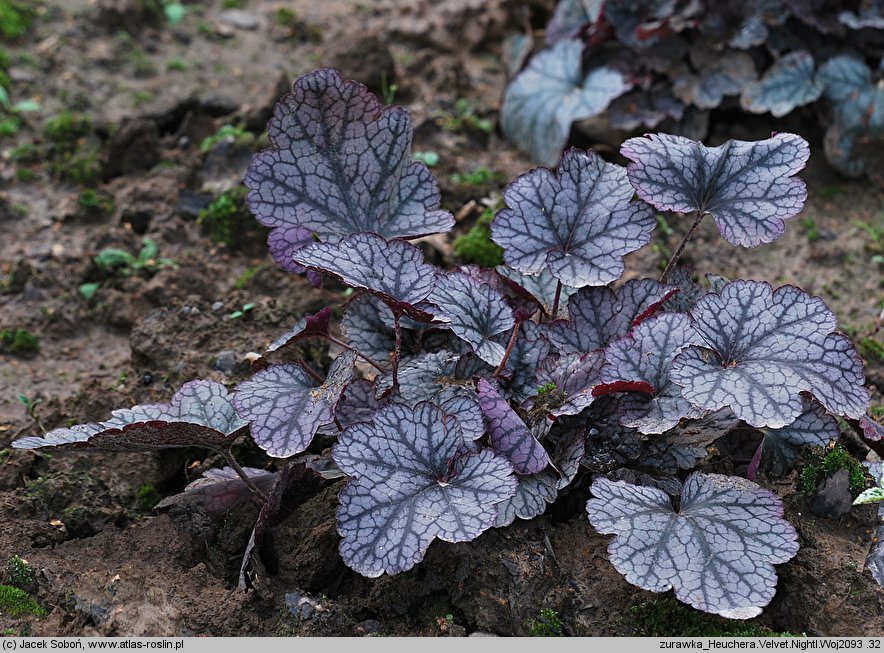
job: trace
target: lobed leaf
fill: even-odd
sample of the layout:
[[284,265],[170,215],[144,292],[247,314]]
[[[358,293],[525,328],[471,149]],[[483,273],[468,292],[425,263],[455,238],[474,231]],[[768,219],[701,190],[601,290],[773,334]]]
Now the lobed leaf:
[[334,421],[336,407],[347,384],[353,379],[356,353],[348,350],[338,356],[332,364],[325,382],[318,387],[314,386],[309,376],[299,366],[290,364],[273,365],[259,372],[238,387],[233,399],[237,413],[250,424],[255,443],[272,457],[285,458],[306,450],[320,428]]
[[792,286],[782,286],[775,291],[765,282],[738,280],[726,284],[718,294],[708,294],[699,300],[691,313],[695,328],[703,341],[703,347],[694,346],[680,353],[672,363],[670,379],[682,388],[684,397],[698,408],[713,411],[728,405],[740,419],[755,427],[780,428],[793,422],[805,408],[800,392],[809,392],[832,413],[859,419],[864,414],[870,397],[865,389],[862,361],[848,337],[834,332],[836,318],[821,299]]
[[629,180],[641,198],[661,210],[685,213],[695,211],[712,216],[722,236],[732,244],[750,247],[773,241],[783,234],[785,221],[793,217],[802,209],[807,194],[804,182],[791,176],[803,168],[809,156],[809,143],[795,134],[779,133],[766,140],[751,142],[731,140],[719,147],[709,148],[698,142],[683,137],[661,134],[629,139],[621,146],[621,153],[632,161],[627,168]]
[[822,95],[824,84],[814,78],[814,59],[809,52],[802,50],[790,53],[778,60],[764,75],[760,80],[745,87],[740,97],[742,109],[755,113],[769,112],[775,117],[780,118],[790,113],[797,107],[814,102]]
[[463,273],[449,273],[439,275],[428,299],[433,305],[435,313],[447,321],[446,327],[451,329],[456,335],[466,341],[480,358],[491,365],[498,365],[503,360],[505,348],[490,338],[496,335],[511,330],[515,324],[513,313],[501,294],[489,285]]
[[663,313],[647,319],[633,329],[630,334],[612,341],[605,350],[605,363],[600,372],[601,382],[614,383],[620,381],[644,381],[654,389],[651,395],[629,394],[620,398],[619,405],[621,423],[647,434],[660,434],[676,426],[682,418],[700,417],[701,412],[694,408],[683,396],[680,387],[670,382],[669,372],[673,359],[687,346],[701,343],[700,338],[691,326],[689,317],[683,314]]
[[113,411],[112,418],[104,422],[78,425],[52,430],[43,437],[31,436],[15,440],[11,446],[18,449],[59,448],[91,448],[107,451],[136,452],[167,448],[199,446],[211,448],[220,448],[229,445],[246,423],[237,416],[226,387],[218,382],[197,380],[186,383],[177,391],[168,404],[147,404]]
[[427,312],[424,302],[433,290],[436,280],[436,271],[433,265],[425,263],[420,249],[409,243],[399,240],[388,241],[382,237],[371,233],[359,233],[332,243],[315,243],[300,250],[294,257],[294,261],[316,271],[332,275],[348,286],[365,290],[383,300],[394,313],[403,314],[416,320],[431,321],[433,316]]
[[547,165],[555,164],[567,142],[572,123],[597,115],[604,111],[612,100],[629,89],[630,85],[621,73],[609,67],[598,68],[585,75],[581,72],[583,44],[578,40],[562,39],[550,48],[539,53],[531,59],[527,67],[510,83],[505,92],[500,118],[503,132],[510,141],[528,153],[534,161]]
[[619,278],[624,269],[622,257],[646,244],[656,223],[652,210],[646,203],[632,200],[634,192],[622,167],[607,163],[598,154],[571,149],[563,156],[556,173],[546,168],[537,168],[522,175],[506,187],[504,195],[508,207],[498,212],[492,224],[492,239],[504,249],[504,259],[507,264],[525,274],[536,275],[548,270],[560,282],[571,287],[600,286]]
[[314,271],[310,271],[293,261],[294,254],[301,248],[314,242],[313,233],[307,229],[294,225],[282,225],[272,230],[268,236],[268,247],[272,258],[286,271],[298,274],[306,273],[309,282],[315,287],[319,287],[321,283],[321,275]]
[[614,338],[625,335],[649,316],[668,298],[676,292],[676,287],[664,286],[653,279],[629,280],[617,293],[607,287],[582,289],[568,300],[568,321],[556,320],[546,331],[546,336],[561,354],[581,354],[605,347]]
[[608,549],[612,565],[631,583],[655,593],[674,589],[678,599],[698,609],[734,619],[747,619],[759,615],[775,593],[776,574],[772,565],[789,561],[798,550],[797,533],[784,518],[782,504],[774,494],[744,479],[713,474],[694,473],[689,476],[683,487],[679,512],[674,512],[669,498],[662,490],[599,478],[591,486],[593,497],[586,505],[591,524],[602,534],[616,534]]
[[721,104],[725,96],[740,94],[747,85],[755,82],[757,75],[753,60],[748,54],[741,52],[727,52],[721,55],[706,54],[711,56],[705,57],[698,74],[691,74],[686,70],[677,75],[673,84],[673,92],[684,104],[691,104],[701,109],[715,109]]
[[431,542],[437,538],[451,542],[471,541],[494,524],[497,514],[496,505],[514,495],[516,484],[511,465],[488,449],[474,454],[461,454],[464,443],[457,420],[447,420],[440,406],[425,402],[411,408],[396,403],[379,410],[370,423],[354,424],[343,431],[333,451],[334,460],[342,470],[354,477],[340,494],[337,515],[341,555],[348,566],[368,578],[409,570],[422,559]]
[[362,84],[344,79],[334,70],[321,69],[301,76],[277,106],[268,127],[271,148],[256,154],[245,176],[248,206],[261,223],[275,230],[288,230],[285,236],[275,235],[290,248],[300,241],[295,228],[315,234],[324,242],[360,232],[369,231],[388,238],[410,238],[449,230],[455,222],[448,212],[439,210],[440,195],[434,179],[426,166],[413,160],[411,152],[412,128],[410,116],[402,107],[384,107]]

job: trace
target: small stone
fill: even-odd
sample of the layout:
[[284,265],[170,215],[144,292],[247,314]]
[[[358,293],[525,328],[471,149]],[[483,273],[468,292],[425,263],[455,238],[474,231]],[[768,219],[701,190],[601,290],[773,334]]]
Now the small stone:
[[237,356],[236,352],[230,350],[226,350],[219,353],[212,364],[212,368],[219,371],[228,376],[230,376],[235,372],[237,364]]
[[853,499],[849,489],[849,471],[843,468],[837,470],[834,474],[824,479],[810,500],[810,510],[815,514],[822,517],[833,519],[839,519],[851,511]]
[[259,28],[259,21],[254,15],[244,10],[238,9],[232,9],[221,12],[219,16],[219,21],[223,24],[231,26],[239,29],[251,31]]
[[224,303],[221,301],[215,301],[211,306],[212,313],[213,312],[218,312],[224,309]]
[[468,636],[471,637],[499,637],[498,635],[493,633],[481,631],[475,631]]

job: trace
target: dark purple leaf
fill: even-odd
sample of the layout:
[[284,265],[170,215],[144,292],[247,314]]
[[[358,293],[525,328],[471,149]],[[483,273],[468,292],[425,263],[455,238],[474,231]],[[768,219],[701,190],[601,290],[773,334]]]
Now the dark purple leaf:
[[770,112],[774,117],[782,117],[792,112],[796,107],[805,105],[815,101],[821,96],[824,84],[814,79],[814,59],[808,51],[796,51],[784,56],[771,67],[758,82],[749,85],[744,88],[741,97],[741,105],[744,110],[754,113]]
[[604,0],[561,0],[556,6],[554,13],[547,26],[545,40],[546,46],[551,46],[563,39],[571,39],[577,36],[585,27],[598,21],[604,8]]
[[389,363],[390,355],[395,346],[394,318],[390,309],[377,298],[369,294],[361,294],[347,303],[341,321],[341,331],[348,343],[358,351],[379,363]]
[[614,338],[625,335],[635,326],[648,317],[669,297],[676,292],[675,288],[650,279],[629,280],[616,295],[609,287],[582,289],[569,300],[568,307],[569,321],[555,321],[545,333],[561,354],[581,354],[605,347]]
[[606,114],[612,128],[629,132],[633,131],[641,127],[652,129],[667,119],[679,120],[683,117],[685,108],[683,104],[673,96],[671,90],[668,85],[659,85],[648,90],[636,89],[621,96],[612,102]]
[[[389,238],[410,238],[449,230],[455,222],[448,212],[439,210],[440,195],[434,179],[425,166],[411,159],[412,125],[408,113],[400,107],[384,107],[362,84],[343,80],[335,70],[321,69],[304,75],[295,82],[293,90],[280,101],[268,126],[271,148],[255,155],[245,177],[249,207],[261,223],[276,230],[298,228],[316,234],[322,241],[333,240],[358,232],[370,231]],[[284,241],[295,244],[298,237],[280,236]]]
[[545,360],[538,368],[537,379],[538,386],[554,384],[557,390],[562,393],[564,400],[559,406],[550,406],[549,415],[553,419],[566,415],[576,415],[592,404],[596,398],[617,392],[633,391],[651,393],[653,389],[651,385],[643,381],[624,381],[606,382],[601,379],[600,371],[604,362],[604,354],[600,351],[580,355],[574,354],[564,355],[556,359],[552,357]]
[[837,319],[821,299],[792,286],[782,286],[775,291],[765,282],[739,280],[728,283],[719,294],[709,294],[698,301],[691,313],[695,328],[704,342],[704,347],[692,347],[679,354],[671,366],[670,379],[682,388],[685,398],[699,408],[713,411],[728,405],[739,418],[756,427],[780,428],[793,422],[804,410],[802,391],[811,393],[832,413],[854,418],[862,416],[868,406],[869,396],[864,387],[863,363],[848,337],[834,332]]
[[872,441],[879,441],[884,439],[884,425],[876,421],[868,414],[859,417],[859,423],[865,439]]
[[683,396],[679,387],[669,381],[669,372],[672,361],[678,353],[691,344],[700,344],[700,338],[691,326],[689,317],[683,314],[663,313],[646,320],[633,329],[630,334],[611,342],[605,350],[606,362],[600,373],[602,382],[609,383],[620,381],[645,381],[654,389],[652,395],[628,394],[619,400],[621,423],[647,434],[660,434],[672,428],[684,417],[699,417],[701,413],[691,406]]
[[310,378],[299,366],[288,364],[271,366],[259,372],[238,387],[234,397],[234,404],[239,415],[250,423],[252,435],[256,443],[272,457],[285,458],[304,451],[310,444],[319,428],[332,423],[335,416],[335,410],[345,386],[353,379],[356,353],[348,350],[338,356],[332,365],[326,380],[322,385],[315,388]]
[[732,244],[752,247],[775,240],[784,232],[784,221],[793,217],[802,209],[807,194],[804,182],[791,176],[803,168],[809,156],[809,146],[805,140],[793,134],[782,133],[761,141],[749,142],[732,140],[719,147],[708,148],[701,143],[682,137],[660,134],[628,139],[621,148],[621,153],[633,162],[628,165],[628,175],[639,196],[659,209],[684,213],[696,211],[712,216],[721,234]]
[[300,340],[315,337],[327,337],[329,334],[329,324],[332,311],[331,307],[325,307],[318,312],[312,315],[306,316],[300,320],[287,332],[278,338],[267,348],[266,353],[271,353]]
[[382,406],[381,402],[375,397],[375,387],[373,382],[366,379],[357,378],[352,380],[346,387],[336,407],[335,416],[341,426],[346,427],[354,423],[364,421],[370,421],[372,414]]
[[456,420],[446,420],[441,407],[431,403],[421,403],[412,408],[395,403],[375,413],[371,424],[357,423],[343,431],[333,451],[334,459],[340,468],[353,477],[339,496],[338,531],[342,537],[340,551],[345,563],[364,576],[377,577],[384,573],[393,574],[410,569],[422,559],[430,543],[436,538],[451,542],[470,541],[495,524],[498,504],[513,496],[516,486],[511,465],[488,448],[476,454],[458,455],[465,443]]
[[510,331],[515,323],[513,313],[501,294],[490,286],[462,273],[448,273],[437,276],[435,287],[427,300],[433,304],[436,315],[447,320],[445,327],[450,328],[455,335],[467,342],[481,359],[492,365],[497,365],[503,360],[505,348],[490,338],[498,334]]
[[500,116],[502,130],[509,140],[529,154],[534,161],[551,166],[555,164],[567,142],[572,123],[597,115],[604,111],[612,100],[629,89],[630,85],[620,72],[607,67],[597,68],[585,75],[582,71],[582,57],[583,45],[580,41],[564,39],[533,57],[528,65],[507,87]]
[[807,446],[827,446],[830,440],[837,440],[841,433],[836,419],[830,415],[816,402],[805,400],[805,410],[794,422],[780,429],[761,428],[764,437],[758,447],[758,452],[749,467],[747,476],[752,481],[759,467],[771,476],[782,477],[793,469],[800,449]]
[[310,269],[332,275],[348,286],[363,289],[380,298],[396,313],[424,321],[429,321],[433,318],[425,309],[423,303],[431,293],[436,282],[436,270],[433,265],[425,263],[420,249],[409,243],[399,240],[389,241],[375,234],[359,233],[342,239],[334,243],[315,243],[300,250],[295,256],[295,261]]
[[478,379],[477,390],[479,405],[485,418],[489,435],[489,444],[492,450],[509,460],[517,474],[525,475],[536,474],[549,465],[550,459],[547,453],[522,420],[510,406],[508,402],[492,387],[486,379]]
[[[242,500],[253,496],[252,492],[231,467],[207,470],[203,476],[189,484],[183,492],[165,498],[154,507],[160,509],[178,505],[185,506],[199,506],[212,516],[221,517],[235,504]],[[270,491],[278,475],[258,468],[244,467],[244,471],[260,490],[266,493]]]
[[[527,294],[539,304],[541,308],[547,315],[551,315],[555,299],[556,290],[559,282],[546,267],[537,275],[527,275],[507,266],[501,265],[496,268],[497,272],[505,279],[508,284],[518,287],[522,292]],[[562,284],[559,299],[559,314],[563,310],[568,300],[578,289]]]
[[721,104],[725,96],[740,94],[745,87],[756,80],[757,74],[753,60],[748,54],[741,52],[729,52],[722,55],[709,51],[704,51],[702,57],[705,61],[700,66],[700,72],[695,75],[690,73],[685,64],[685,69],[677,73],[673,85],[674,94],[685,104],[691,104],[701,109],[715,109]]
[[613,27],[619,40],[631,48],[644,49],[654,44],[661,35],[671,32],[679,32],[693,24],[695,15],[703,7],[699,3],[691,2],[679,3],[674,0],[607,0],[605,4],[604,15]]
[[508,207],[498,212],[492,224],[492,239],[504,249],[504,259],[507,264],[525,274],[539,274],[548,269],[556,279],[571,287],[602,286],[620,277],[624,269],[622,257],[646,244],[656,223],[652,208],[643,202],[631,200],[635,192],[628,182],[623,168],[606,162],[598,154],[571,149],[563,156],[556,173],[546,168],[537,168],[522,175],[506,187],[504,195]]
[[647,590],[661,592],[673,589],[678,599],[698,609],[734,619],[746,619],[759,615],[775,593],[776,575],[773,565],[787,562],[798,550],[797,533],[783,517],[783,507],[777,496],[747,480],[714,474],[694,473],[685,481],[678,513],[673,510],[669,497],[661,490],[598,478],[591,487],[593,497],[586,505],[591,524],[602,534],[616,534],[608,548],[612,564],[631,583]]
[[309,281],[314,287],[319,287],[321,283],[321,275],[314,271],[309,271],[302,266],[294,263],[293,258],[294,253],[303,247],[314,242],[313,234],[309,230],[293,225],[282,225],[272,230],[268,236],[268,244],[271,257],[286,271],[298,274],[306,273]]
[[694,281],[694,267],[687,265],[680,265],[667,275],[667,282],[679,290],[662,304],[662,310],[676,312],[689,312],[700,298],[709,292],[719,292],[729,280],[721,276],[709,273],[705,275],[708,284],[708,288]]
[[550,350],[550,344],[543,334],[538,324],[530,321],[526,321],[521,323],[519,332],[504,370],[510,379],[509,390],[514,400],[520,402],[536,394],[537,386],[534,382],[538,366],[548,355]]
[[191,381],[182,386],[175,394],[169,404],[147,404],[113,411],[113,417],[105,422],[79,425],[56,429],[41,437],[34,436],[22,438],[12,443],[13,448],[21,449],[54,448],[93,448],[107,451],[136,452],[166,448],[200,446],[211,448],[219,448],[229,445],[246,423],[237,416],[227,390],[222,384],[211,381]]
[[[694,468],[698,462],[708,455],[708,446],[734,429],[741,421],[728,409],[722,409],[697,419],[685,421],[663,435],[663,450],[666,455],[671,455],[680,469],[688,470]],[[662,440],[654,439],[655,443]]]

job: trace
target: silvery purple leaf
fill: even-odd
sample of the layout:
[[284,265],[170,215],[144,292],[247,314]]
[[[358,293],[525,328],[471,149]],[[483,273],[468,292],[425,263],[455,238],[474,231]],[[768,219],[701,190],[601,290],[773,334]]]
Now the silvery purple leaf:
[[[509,284],[513,284],[533,298],[547,315],[551,315],[559,282],[552,274],[548,268],[544,268],[539,274],[527,275],[505,265],[497,266],[496,270]],[[563,284],[559,293],[559,315],[562,312],[568,299],[575,293],[577,289]]]
[[621,72],[605,67],[598,68],[584,75],[582,71],[583,44],[577,40],[564,39],[533,57],[527,67],[510,83],[505,92],[500,118],[503,132],[510,141],[528,153],[535,162],[550,166],[555,164],[567,142],[572,123],[597,115],[604,111],[612,100],[629,89],[630,85]]
[[731,38],[728,44],[734,48],[744,50],[757,46],[762,45],[766,42],[768,35],[768,29],[763,17],[757,14],[750,14],[742,23]]
[[548,355],[550,351],[550,345],[537,323],[526,321],[521,323],[519,332],[504,370],[510,379],[509,390],[514,401],[521,402],[536,394],[535,376],[539,365]]
[[536,474],[548,466],[551,461],[546,451],[505,399],[484,378],[477,381],[478,402],[486,421],[489,438],[489,445],[493,451],[510,461],[515,472],[522,475]]
[[11,444],[16,449],[61,448],[90,448],[108,451],[135,452],[177,447],[201,446],[211,448],[221,448],[229,445],[246,423],[236,415],[227,390],[222,384],[211,381],[192,381],[183,385],[168,404],[147,404],[113,411],[113,417],[107,421],[56,429],[42,437],[32,436],[19,439]]
[[719,147],[708,148],[701,143],[682,137],[663,134],[653,134],[627,140],[621,148],[621,153],[633,162],[627,167],[629,179],[640,197],[660,210],[685,213],[695,211],[712,216],[721,234],[731,244],[752,247],[775,240],[784,232],[785,220],[794,217],[803,207],[807,194],[804,182],[792,176],[803,168],[809,156],[809,143],[795,134],[781,133],[765,140],[750,142],[732,140]]
[[497,365],[503,360],[505,348],[490,338],[494,336],[511,330],[515,324],[513,313],[501,294],[490,286],[462,273],[445,273],[438,276],[434,287],[428,298],[429,302],[433,304],[435,314],[447,320],[446,326],[457,336],[467,342],[481,359],[492,365]]
[[271,257],[286,271],[298,274],[306,273],[308,281],[315,287],[319,287],[321,283],[321,275],[314,271],[309,271],[302,266],[294,263],[293,258],[294,253],[303,247],[314,242],[313,234],[309,230],[293,225],[282,225],[272,230],[268,236],[268,244]]
[[563,39],[571,39],[579,35],[584,28],[598,21],[604,8],[604,0],[562,0],[558,3],[546,29],[545,42],[548,47]]
[[792,112],[796,107],[805,105],[817,100],[823,92],[823,84],[814,79],[814,59],[810,53],[804,50],[789,53],[777,61],[758,82],[750,84],[743,89],[741,97],[741,105],[744,110],[754,113],[770,112],[774,117],[782,117]]
[[[275,230],[297,228],[314,233],[323,241],[334,240],[358,232],[370,231],[388,238],[410,238],[449,230],[455,222],[448,212],[439,210],[440,195],[434,179],[426,166],[411,159],[412,129],[410,115],[400,107],[384,107],[362,84],[343,80],[335,70],[321,69],[304,75],[295,82],[293,90],[280,101],[268,126],[271,148],[258,153],[253,159],[245,178],[248,206],[261,223]],[[293,244],[297,239],[285,236],[285,240]]]
[[797,533],[783,517],[783,507],[776,495],[745,479],[714,474],[693,473],[686,481],[682,491],[679,511],[675,512],[668,496],[662,490],[599,478],[591,486],[593,497],[586,506],[591,524],[602,534],[616,534],[608,549],[611,563],[631,583],[654,593],[674,589],[678,599],[698,609],[733,619],[747,619],[758,615],[775,594],[776,575],[773,565],[787,562],[798,550]]
[[325,307],[315,314],[306,316],[297,322],[290,330],[279,337],[268,346],[266,353],[271,353],[300,340],[315,337],[327,337],[329,334],[329,324],[332,311],[331,307]]
[[863,363],[850,339],[834,331],[837,319],[821,299],[792,286],[783,286],[774,291],[767,282],[740,280],[727,283],[719,294],[708,294],[699,300],[691,313],[694,326],[705,344],[701,347],[692,347],[680,353],[672,363],[670,379],[682,388],[684,397],[698,408],[713,411],[728,405],[739,418],[756,427],[780,428],[793,422],[805,410],[800,392],[809,392],[833,414],[859,419],[865,412],[870,398],[864,384]]
[[315,388],[311,379],[299,366],[290,364],[273,365],[259,372],[238,387],[234,397],[234,404],[239,415],[250,423],[252,436],[257,444],[272,457],[285,458],[304,451],[310,444],[319,428],[334,422],[336,407],[343,391],[354,375],[355,352],[348,350],[337,356],[330,369],[326,381]]
[[498,504],[513,496],[516,486],[511,464],[488,449],[474,454],[462,454],[463,440],[457,420],[447,420],[440,406],[425,402],[411,408],[395,403],[375,413],[371,424],[357,423],[342,432],[332,454],[338,466],[353,477],[339,496],[337,515],[341,555],[348,566],[368,578],[409,570],[422,559],[430,543],[437,538],[451,542],[470,541],[495,524]]
[[[458,354],[448,351],[423,354],[402,364],[399,370],[399,394],[395,397],[400,401],[412,405],[425,401],[432,401],[451,410],[460,422],[465,438],[476,439],[484,434],[484,423],[473,381],[474,376],[491,374],[493,370],[471,354]],[[392,387],[392,375],[388,373],[376,380],[376,394],[383,397]],[[465,397],[468,401],[453,401]]]
[[884,440],[884,425],[876,421],[868,414],[859,417],[859,422],[864,438],[871,441],[877,441]]
[[360,232],[333,243],[315,243],[304,248],[295,255],[294,260],[308,268],[334,276],[346,285],[366,290],[384,301],[393,312],[424,321],[429,321],[433,318],[425,309],[423,304],[432,291],[436,282],[436,271],[433,265],[425,263],[420,249],[410,243],[400,240],[389,241],[378,235]]
[[871,71],[865,63],[856,57],[848,55],[842,55],[829,59],[820,69],[818,75],[819,80],[825,86],[824,91],[826,98],[835,103],[840,103],[848,100],[852,97],[856,97],[860,92],[871,84],[872,78]]
[[491,227],[493,240],[504,249],[504,259],[507,264],[525,274],[539,274],[546,270],[565,285],[576,287],[604,285],[619,278],[624,271],[623,256],[646,244],[656,223],[653,210],[647,204],[632,199],[634,191],[628,182],[623,168],[606,162],[596,153],[571,149],[563,155],[556,173],[546,168],[537,168],[522,175],[505,188],[504,197],[508,207],[497,213]]
[[701,343],[698,334],[693,330],[688,315],[672,313],[663,313],[643,321],[628,335],[612,341],[605,350],[606,362],[600,373],[602,382],[609,383],[620,381],[645,381],[653,387],[652,395],[628,394],[620,398],[619,404],[621,423],[647,434],[659,434],[671,429],[684,417],[700,417],[701,412],[695,409],[682,395],[681,389],[669,381],[669,371],[673,358],[687,346]]
[[394,318],[392,312],[378,298],[366,293],[358,296],[348,302],[344,310],[340,325],[342,333],[349,345],[377,362],[385,364],[389,362],[391,351],[395,348]]
[[800,449],[804,447],[821,446],[825,447],[832,440],[837,440],[840,435],[840,430],[836,419],[827,413],[817,402],[805,400],[805,410],[794,422],[782,428],[776,429],[767,428],[761,429],[764,436],[749,466],[747,477],[753,481],[759,468],[772,476],[781,477],[793,469]]
[[498,514],[494,526],[499,528],[512,524],[516,518],[528,520],[542,514],[550,503],[554,502],[558,493],[557,489],[558,475],[550,467],[538,473],[527,476],[516,476],[518,483],[514,496],[496,505]]
[[373,382],[366,379],[356,378],[347,385],[336,407],[335,417],[342,427],[346,427],[356,422],[369,421],[373,413],[380,408],[382,404],[375,396],[375,387]]
[[674,94],[685,104],[691,104],[701,109],[715,109],[721,104],[725,96],[739,94],[744,87],[756,80],[757,74],[753,60],[748,54],[741,52],[729,52],[722,55],[707,53],[708,57],[696,76],[686,70],[677,75],[673,85]]
[[464,393],[452,396],[438,404],[447,417],[454,417],[459,422],[463,439],[470,441],[479,440],[486,432],[483,414],[478,400],[472,395]]
[[[175,505],[200,506],[210,515],[218,517],[223,516],[235,504],[242,500],[253,496],[252,492],[231,467],[207,470],[203,476],[187,485],[184,492],[167,497],[155,505],[156,509],[168,508]],[[262,469],[244,467],[243,470],[260,490],[266,494],[270,491],[278,475]]]
[[613,338],[626,335],[631,329],[652,314],[665,300],[676,292],[676,288],[663,285],[653,279],[629,280],[617,294],[608,287],[582,289],[569,299],[568,308],[569,320],[556,320],[546,331],[547,337],[561,354],[581,354],[605,347]]

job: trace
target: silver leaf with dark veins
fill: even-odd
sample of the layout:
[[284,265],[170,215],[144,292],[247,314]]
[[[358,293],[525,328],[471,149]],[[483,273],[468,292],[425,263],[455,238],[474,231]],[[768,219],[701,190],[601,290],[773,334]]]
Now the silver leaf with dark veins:
[[674,511],[668,496],[662,490],[599,478],[591,486],[593,497],[586,505],[591,524],[601,533],[616,535],[608,549],[612,564],[631,583],[647,590],[661,592],[673,589],[678,599],[698,609],[733,619],[749,619],[761,613],[775,593],[776,575],[773,565],[789,561],[799,549],[795,529],[783,517],[783,507],[776,495],[745,479],[714,474],[693,473],[687,478],[682,491],[679,512]]

